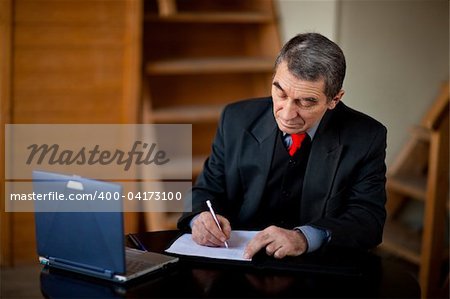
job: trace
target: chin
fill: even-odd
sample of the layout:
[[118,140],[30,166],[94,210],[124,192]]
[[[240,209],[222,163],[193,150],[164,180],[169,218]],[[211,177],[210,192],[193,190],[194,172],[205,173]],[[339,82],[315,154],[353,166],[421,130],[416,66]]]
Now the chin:
[[279,122],[277,121],[278,128],[283,132],[290,134],[295,134],[297,133],[306,132],[306,131],[305,127],[286,127],[281,121]]
[[282,131],[289,134],[294,134],[303,132],[306,131],[301,129],[303,128],[290,128],[282,127],[281,131]]
[[306,131],[302,130],[291,130],[293,131],[287,133],[291,134],[303,133]]

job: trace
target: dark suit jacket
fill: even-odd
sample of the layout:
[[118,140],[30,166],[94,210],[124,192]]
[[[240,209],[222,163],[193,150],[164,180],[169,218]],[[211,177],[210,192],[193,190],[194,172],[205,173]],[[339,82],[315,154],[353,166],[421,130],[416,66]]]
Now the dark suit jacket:
[[[303,185],[300,213],[301,225],[307,225],[328,230],[331,234],[330,245],[367,249],[375,246],[381,242],[386,213],[385,172],[386,128],[375,120],[346,106],[341,102],[334,109],[326,112],[314,136]],[[192,212],[184,213],[177,224],[180,229],[189,229],[189,222],[195,214],[208,209],[204,201],[210,199],[218,213],[230,219],[232,228],[248,227],[256,213],[262,197],[272,158],[278,128],[274,118],[271,97],[244,101],[228,105],[224,110],[212,147],[212,152],[186,200],[192,199]]]

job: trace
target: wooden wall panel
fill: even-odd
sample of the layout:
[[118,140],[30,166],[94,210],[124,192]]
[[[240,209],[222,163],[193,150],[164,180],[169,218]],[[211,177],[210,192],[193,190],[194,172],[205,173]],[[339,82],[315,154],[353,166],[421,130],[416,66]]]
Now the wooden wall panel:
[[[10,77],[12,98],[8,122],[25,124],[42,123],[136,123],[139,84],[140,48],[139,21],[141,0],[16,0],[11,2],[12,10],[12,73]],[[36,261],[34,229],[34,219],[32,213],[9,213],[7,223],[10,228],[10,236],[5,239],[2,232],[2,247],[12,248],[13,257],[6,257],[11,263],[18,264]],[[126,213],[126,231],[137,231],[137,216],[132,213]]]
[[[57,71],[61,72],[72,71],[80,71],[82,70],[90,72],[100,69],[113,71],[122,67],[122,61],[124,53],[122,48],[109,48],[107,56],[102,55],[102,53],[95,49],[91,48],[70,47],[63,49],[48,49],[36,47],[32,49],[23,47],[14,49],[16,54],[14,64],[15,62],[16,67],[24,71],[39,71],[43,72],[50,71]],[[83,63],[79,64],[81,60]]]
[[17,0],[14,12],[14,57],[13,92],[14,96],[12,119],[14,123],[118,123],[123,121],[120,112],[123,102],[123,88],[124,54],[127,29],[125,25],[126,15],[126,1],[116,0],[92,1],[62,0],[35,1]]
[[5,146],[4,133],[4,124],[10,122],[10,108],[11,100],[10,95],[11,85],[11,52],[12,30],[12,0],[2,0],[0,3],[0,123],[1,127],[0,132],[0,199],[1,203],[0,218],[0,239],[1,243],[0,252],[0,265],[8,265],[12,263],[12,248],[10,240],[11,238],[11,215],[4,212],[4,201],[5,189],[4,181],[5,177],[4,166],[4,150]]
[[127,7],[127,1],[119,0],[29,0],[16,0],[15,8],[17,12],[15,20],[20,23],[59,24],[71,24],[96,25],[102,23],[124,25],[125,21],[124,14]]
[[141,56],[142,40],[143,4],[142,0],[130,0],[125,2],[127,4],[126,8],[127,13],[125,17],[125,24],[127,31],[124,42],[127,46],[124,48],[125,52],[124,54],[123,87],[122,119],[126,122],[129,120],[135,120],[136,123],[142,123],[142,118],[139,107],[140,107],[141,91],[141,72],[142,60]]

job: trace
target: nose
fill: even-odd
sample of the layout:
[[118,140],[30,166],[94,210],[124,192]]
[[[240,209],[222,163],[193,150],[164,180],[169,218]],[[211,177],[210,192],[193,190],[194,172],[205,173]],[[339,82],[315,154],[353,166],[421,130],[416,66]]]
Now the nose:
[[282,119],[286,120],[290,120],[296,118],[298,114],[297,111],[297,107],[293,101],[291,100],[287,100],[285,105],[282,108],[279,115]]

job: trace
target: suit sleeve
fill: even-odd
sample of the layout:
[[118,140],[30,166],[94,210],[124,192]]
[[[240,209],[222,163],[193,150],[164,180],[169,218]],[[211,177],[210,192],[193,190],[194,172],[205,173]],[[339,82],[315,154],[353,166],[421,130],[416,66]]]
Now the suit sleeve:
[[211,201],[217,213],[223,215],[223,209],[220,203],[225,196],[226,192],[225,183],[225,174],[224,165],[225,161],[224,126],[224,121],[227,108],[225,108],[223,112],[213,141],[211,154],[204,164],[203,170],[198,177],[194,187],[185,195],[185,211],[178,221],[177,227],[181,230],[190,231],[190,221],[195,215],[208,210],[206,203],[207,199]]
[[386,127],[380,126],[369,144],[367,152],[361,162],[356,165],[354,172],[355,174],[350,184],[342,194],[335,195],[344,203],[337,208],[326,211],[324,217],[311,223],[312,226],[326,230],[331,233],[328,245],[361,249],[367,249],[372,248],[381,243],[384,224],[386,217],[385,205],[386,201],[386,193],[385,189],[386,177],[385,155],[386,145]]

